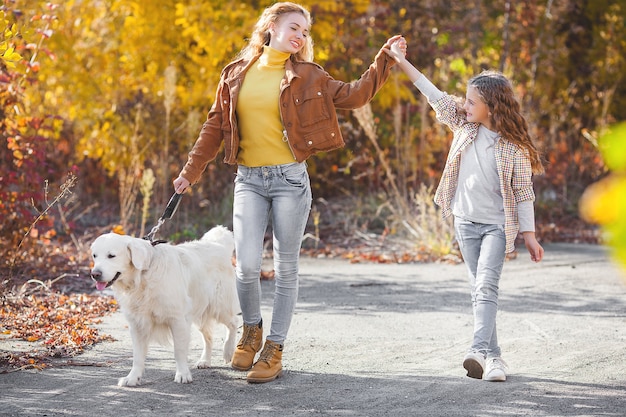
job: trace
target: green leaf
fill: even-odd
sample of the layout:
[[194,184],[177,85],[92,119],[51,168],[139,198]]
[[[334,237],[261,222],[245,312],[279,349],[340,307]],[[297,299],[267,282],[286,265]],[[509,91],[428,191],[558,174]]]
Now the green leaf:
[[455,72],[460,73],[458,74],[465,75],[467,72],[467,67],[463,58],[456,58],[450,62],[450,69]]
[[603,156],[607,167],[613,171],[626,171],[626,122],[623,122],[611,128],[610,132],[602,136],[599,141]]

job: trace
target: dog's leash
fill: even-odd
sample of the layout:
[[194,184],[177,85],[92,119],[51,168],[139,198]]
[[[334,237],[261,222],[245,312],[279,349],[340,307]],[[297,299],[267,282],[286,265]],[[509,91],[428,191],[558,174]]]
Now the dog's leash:
[[142,238],[145,240],[149,240],[153,246],[162,243],[167,242],[164,240],[154,240],[154,237],[160,228],[165,222],[167,220],[171,218],[176,211],[180,203],[183,194],[174,193],[170,199],[163,214],[159,219],[158,222],[147,235]]

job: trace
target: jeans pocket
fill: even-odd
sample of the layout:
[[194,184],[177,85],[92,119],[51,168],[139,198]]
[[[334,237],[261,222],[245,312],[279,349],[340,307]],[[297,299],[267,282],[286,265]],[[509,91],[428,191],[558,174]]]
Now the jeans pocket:
[[306,169],[306,165],[302,164],[294,164],[287,169],[283,170],[281,174],[281,178],[284,183],[288,185],[293,187],[302,188],[306,187],[309,181],[308,174]]
[[289,173],[283,174],[283,181],[288,185],[300,188],[305,187],[307,183],[307,177],[306,172],[302,172],[298,173]]

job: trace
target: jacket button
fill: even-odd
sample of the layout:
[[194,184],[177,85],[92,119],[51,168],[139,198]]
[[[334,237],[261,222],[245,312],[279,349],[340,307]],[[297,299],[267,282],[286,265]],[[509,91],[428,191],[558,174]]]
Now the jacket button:
[[294,100],[297,102],[295,103],[299,103],[299,99]]
[[313,143],[313,142],[309,140],[308,143],[308,145],[312,145]]
[[226,100],[224,100],[223,103],[226,104],[229,102]]
[[335,133],[333,131],[331,134],[331,137],[335,137]]
[[322,94],[322,93],[318,91],[317,94],[319,96],[323,95]]

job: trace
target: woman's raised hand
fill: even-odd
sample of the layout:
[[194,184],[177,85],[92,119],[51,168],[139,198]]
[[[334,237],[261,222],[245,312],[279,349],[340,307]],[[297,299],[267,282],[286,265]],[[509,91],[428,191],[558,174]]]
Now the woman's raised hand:
[[385,52],[397,61],[398,61],[406,57],[407,43],[405,38],[400,35],[396,35],[388,40],[385,46]]

